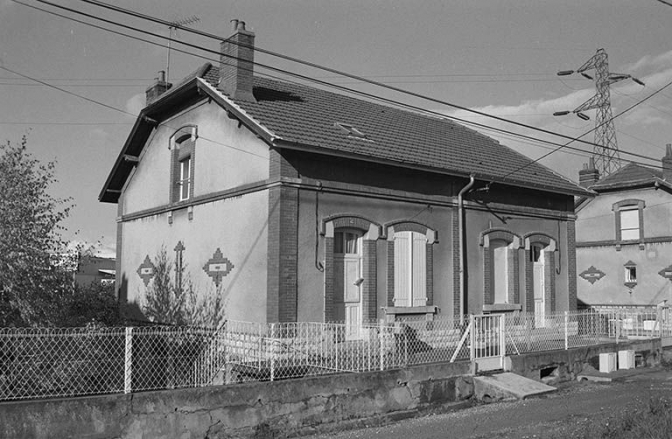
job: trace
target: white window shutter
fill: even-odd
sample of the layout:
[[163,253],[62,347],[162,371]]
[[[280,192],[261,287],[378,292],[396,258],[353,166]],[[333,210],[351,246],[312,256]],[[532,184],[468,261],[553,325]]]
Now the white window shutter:
[[410,264],[411,240],[410,232],[398,232],[394,236],[394,305],[401,307],[411,306],[410,284],[411,280]]
[[413,280],[412,284],[413,290],[413,306],[426,306],[427,302],[427,293],[426,289],[427,281],[426,254],[426,247],[427,241],[425,236],[419,233],[414,232],[412,235],[413,242],[412,257],[412,272]]

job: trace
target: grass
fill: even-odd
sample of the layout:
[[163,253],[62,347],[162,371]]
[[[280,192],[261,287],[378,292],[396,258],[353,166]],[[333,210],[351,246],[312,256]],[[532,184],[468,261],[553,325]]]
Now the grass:
[[576,435],[571,436],[578,439],[662,439],[672,437],[672,402],[662,397],[652,398],[647,402],[638,402],[631,410],[609,418],[591,421]]

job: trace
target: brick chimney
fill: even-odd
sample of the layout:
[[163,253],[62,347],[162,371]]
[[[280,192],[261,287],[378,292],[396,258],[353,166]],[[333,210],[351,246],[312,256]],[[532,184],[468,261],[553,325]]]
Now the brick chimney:
[[672,182],[672,144],[667,143],[666,146],[666,155],[662,158],[663,176],[664,179],[669,182]]
[[254,44],[255,34],[245,29],[245,22],[234,19],[232,21],[234,34],[230,37],[221,43],[220,72],[220,79],[219,88],[232,99],[251,102],[256,102],[253,93],[253,78]]
[[153,85],[146,89],[146,105],[149,105],[155,101],[164,93],[172,87],[171,83],[166,82],[165,71],[158,71],[158,77],[153,81],[155,81]]
[[583,169],[579,171],[579,183],[581,187],[587,188],[595,184],[600,178],[598,170],[595,168],[594,157],[589,157],[589,163],[584,164]]

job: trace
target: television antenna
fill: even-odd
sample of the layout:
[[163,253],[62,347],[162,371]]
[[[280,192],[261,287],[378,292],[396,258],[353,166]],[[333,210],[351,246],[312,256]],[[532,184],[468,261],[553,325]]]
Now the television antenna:
[[173,33],[174,31],[177,38],[177,30],[181,27],[187,26],[199,22],[200,18],[196,16],[191,16],[172,21],[168,27],[169,31],[168,45],[166,67],[166,82],[169,82],[170,61],[171,49],[171,45],[173,38]]

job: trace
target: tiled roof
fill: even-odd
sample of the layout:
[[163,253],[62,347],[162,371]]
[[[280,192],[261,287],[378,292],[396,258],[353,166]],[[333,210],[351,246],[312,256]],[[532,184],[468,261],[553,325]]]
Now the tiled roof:
[[657,170],[633,163],[632,162],[615,172],[603,178],[589,188],[596,191],[639,186],[653,184],[663,178],[662,171]]
[[[236,105],[259,124],[285,142],[321,149],[326,151],[428,169],[459,176],[467,176],[473,173],[478,179],[574,195],[590,194],[570,180],[537,163],[532,163],[529,158],[501,144],[495,140],[449,120],[395,108],[308,86],[255,77],[253,91],[257,102],[234,101]],[[218,68],[211,67],[200,70],[200,76],[216,88],[219,78]],[[365,136],[349,135],[346,129],[338,127],[338,123],[350,125]]]

